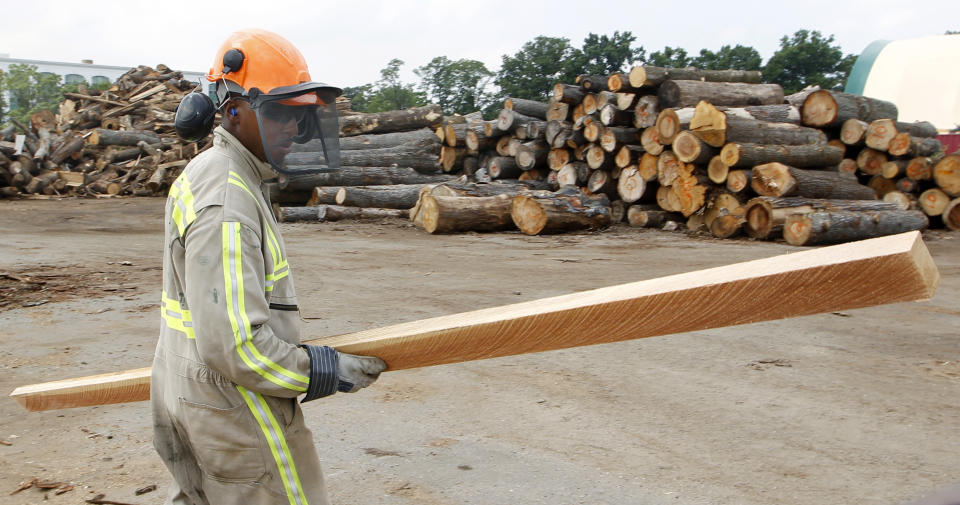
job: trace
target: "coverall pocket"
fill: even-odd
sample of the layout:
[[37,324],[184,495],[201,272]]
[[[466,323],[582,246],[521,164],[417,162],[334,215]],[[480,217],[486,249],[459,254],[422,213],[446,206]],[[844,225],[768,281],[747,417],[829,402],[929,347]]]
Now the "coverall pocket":
[[190,441],[201,469],[209,476],[218,480],[235,481],[253,481],[261,478],[266,472],[265,466],[256,424],[246,405],[225,409],[188,401],[181,397],[179,401],[182,409],[184,423],[188,431]]

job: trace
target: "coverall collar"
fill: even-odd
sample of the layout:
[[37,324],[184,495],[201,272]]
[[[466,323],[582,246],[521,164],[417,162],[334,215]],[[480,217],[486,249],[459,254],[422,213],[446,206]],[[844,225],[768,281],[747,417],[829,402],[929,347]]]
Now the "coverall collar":
[[270,164],[259,160],[256,156],[245,147],[240,141],[220,125],[214,131],[214,145],[218,147],[232,149],[239,153],[251,170],[250,175],[254,176],[254,180],[259,183],[266,179],[271,179],[277,176]]

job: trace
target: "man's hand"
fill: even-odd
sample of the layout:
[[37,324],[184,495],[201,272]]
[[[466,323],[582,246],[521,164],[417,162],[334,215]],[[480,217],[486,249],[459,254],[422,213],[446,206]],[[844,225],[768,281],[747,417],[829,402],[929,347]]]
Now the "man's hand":
[[368,356],[361,356],[343,353],[338,352],[339,359],[338,370],[338,391],[352,393],[371,385],[386,368],[386,363],[379,358]]

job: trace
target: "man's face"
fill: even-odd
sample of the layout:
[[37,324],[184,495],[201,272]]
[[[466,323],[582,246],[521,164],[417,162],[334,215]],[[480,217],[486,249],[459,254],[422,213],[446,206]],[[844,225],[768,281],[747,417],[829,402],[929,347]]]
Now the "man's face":
[[298,124],[302,121],[305,114],[312,111],[312,107],[287,105],[279,103],[266,103],[260,107],[260,125],[263,138],[263,144],[267,157],[266,161],[272,161],[282,167],[284,158],[290,151],[294,138],[298,132]]

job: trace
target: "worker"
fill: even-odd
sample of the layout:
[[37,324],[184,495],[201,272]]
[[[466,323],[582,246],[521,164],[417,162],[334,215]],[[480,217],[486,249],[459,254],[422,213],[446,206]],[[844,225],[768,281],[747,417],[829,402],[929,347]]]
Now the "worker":
[[300,345],[298,301],[283,241],[263,182],[281,175],[296,176],[283,162],[293,143],[308,143],[322,150],[329,169],[339,164],[339,146],[335,99],[341,90],[311,80],[304,58],[290,42],[274,33],[248,28],[231,34],[218,52],[207,78],[208,93],[193,92],[181,102],[175,118],[178,133],[190,140],[207,137],[217,111],[222,114],[221,125],[214,130],[212,147],[192,160],[172,185],[166,204],[162,283],[162,325],[152,370],[151,393],[155,448],[174,478],[166,503],[179,505],[236,504],[326,505],[328,500],[317,453],[296,397],[304,395],[303,402],[342,392],[353,392],[370,385],[387,366],[378,358],[341,353],[329,347]]

